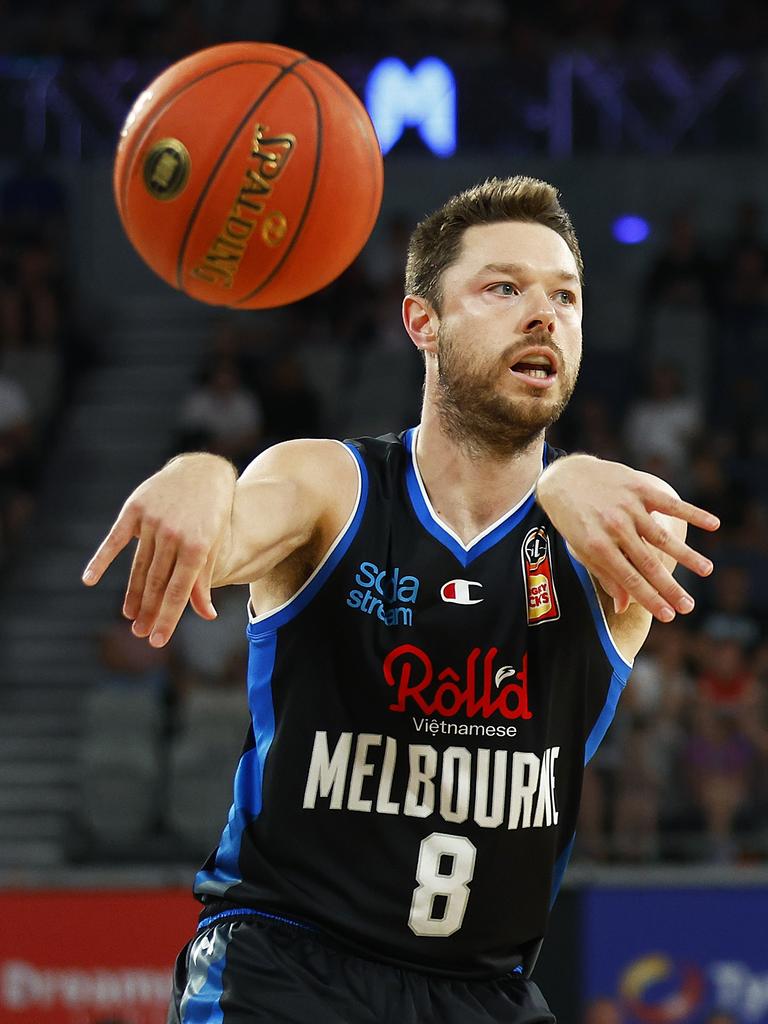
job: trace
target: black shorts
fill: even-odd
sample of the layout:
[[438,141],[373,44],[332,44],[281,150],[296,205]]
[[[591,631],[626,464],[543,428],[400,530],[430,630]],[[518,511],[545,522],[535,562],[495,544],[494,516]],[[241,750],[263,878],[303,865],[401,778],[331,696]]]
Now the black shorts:
[[466,981],[419,973],[355,956],[318,936],[315,931],[252,913],[230,911],[203,927],[177,958],[168,1024],[385,1024],[552,1024],[556,1022],[536,985],[519,974],[508,974],[490,981]]

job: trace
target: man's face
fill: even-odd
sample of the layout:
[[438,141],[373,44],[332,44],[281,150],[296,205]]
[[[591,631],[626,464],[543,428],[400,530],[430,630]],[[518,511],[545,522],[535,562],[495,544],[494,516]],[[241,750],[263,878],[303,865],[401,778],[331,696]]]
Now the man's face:
[[575,387],[581,358],[582,299],[575,259],[565,241],[555,231],[538,224],[505,221],[466,229],[458,260],[444,272],[438,344],[438,377],[437,400],[446,427],[473,447],[502,454],[526,447],[561,414]]

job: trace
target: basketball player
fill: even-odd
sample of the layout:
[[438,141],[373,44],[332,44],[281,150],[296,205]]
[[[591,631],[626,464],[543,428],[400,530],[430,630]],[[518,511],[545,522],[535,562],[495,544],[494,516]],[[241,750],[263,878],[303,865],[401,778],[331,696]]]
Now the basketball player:
[[583,768],[603,737],[653,615],[665,622],[692,609],[692,600],[669,573],[676,561],[705,576],[712,564],[684,543],[686,522],[714,530],[716,518],[680,500],[666,484],[647,475],[584,455],[563,456],[545,443],[545,430],[562,412],[575,386],[581,355],[582,259],[571,223],[550,184],[526,178],[492,180],[458,195],[416,228],[409,247],[403,317],[407,333],[425,358],[426,376],[422,423],[400,435],[346,442],[311,440],[280,444],[259,456],[237,481],[227,461],[205,454],[182,455],[134,491],[85,574],[92,584],[133,536],[139,539],[124,606],[135,633],[157,646],[166,642],[188,600],[204,619],[214,617],[210,586],[250,584],[248,692],[252,723],[235,777],[233,805],[219,845],[195,879],[195,892],[204,905],[199,932],[178,959],[169,1021],[185,1024],[421,1022],[530,1024],[554,1020],[530,975],[573,840]]

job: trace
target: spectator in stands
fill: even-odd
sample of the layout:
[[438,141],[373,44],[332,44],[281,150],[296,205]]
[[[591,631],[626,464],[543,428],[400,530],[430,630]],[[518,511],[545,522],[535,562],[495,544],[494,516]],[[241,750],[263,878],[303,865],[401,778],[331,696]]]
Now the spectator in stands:
[[744,647],[738,638],[729,635],[721,636],[710,636],[703,634],[699,646],[700,670],[695,682],[697,699],[710,709],[744,722],[754,713],[759,697],[758,682],[750,664]]
[[741,243],[728,260],[727,273],[723,288],[723,303],[729,316],[739,315],[740,326],[764,315],[768,305],[768,259],[764,247],[756,241]]
[[[579,401],[574,406],[573,413],[569,418],[567,427],[562,430],[563,446],[567,444],[570,449],[595,454],[602,458],[622,461],[625,456],[621,441],[621,434],[605,400],[594,394],[581,394]],[[555,432],[551,431],[548,437],[552,438]],[[560,436],[559,429],[556,436]]]
[[34,507],[35,463],[32,444],[34,435],[31,411],[27,398],[19,384],[9,377],[0,374],[0,561],[6,556],[11,545],[18,538]]
[[762,248],[768,256],[768,248],[766,244],[765,217],[765,211],[760,201],[754,197],[744,199],[737,203],[733,210],[732,230],[726,238],[722,247],[726,259],[744,247],[755,245]]
[[285,352],[271,367],[262,384],[261,396],[263,404],[267,443],[295,438],[320,436],[322,432],[320,403],[317,394],[310,386],[306,378],[301,361],[295,353]]
[[636,660],[631,683],[623,696],[614,726],[621,753],[614,775],[613,850],[619,860],[652,860],[658,857],[660,846],[659,827],[662,811],[674,812],[685,798],[679,791],[676,776],[676,757],[684,738],[681,720],[684,710],[691,698],[693,685],[686,665],[687,637],[684,627],[674,625],[667,631],[653,627],[646,648]]
[[750,590],[750,577],[746,567],[735,565],[726,565],[719,569],[712,582],[709,610],[702,616],[701,630],[704,635],[714,640],[733,640],[747,651],[753,649],[759,641],[763,628],[759,617],[754,610],[754,603]]
[[622,756],[616,774],[616,790],[613,828],[615,857],[623,861],[651,861],[657,856],[659,844],[658,837],[660,795],[662,790],[662,774],[656,755],[656,744],[652,719],[635,717],[631,720],[628,732],[623,735]]
[[583,1024],[622,1024],[623,1018],[617,1000],[607,996],[600,996],[590,1001],[585,1010],[583,1018]]
[[707,1016],[705,1024],[741,1024],[738,1018],[729,1012],[721,1010],[717,1010]]
[[722,547],[724,538],[730,540],[743,521],[748,492],[745,486],[731,477],[725,462],[709,437],[693,446],[689,467],[690,479],[687,497],[690,501],[711,509],[720,518],[723,525],[720,532],[724,536],[719,538],[702,538],[704,549],[710,554],[715,547]]
[[174,635],[173,647],[175,690],[181,701],[191,689],[208,688],[212,689],[235,686],[241,689],[245,676],[248,651],[243,639],[247,619],[247,588],[229,587],[218,592],[216,597],[217,617],[213,622],[204,622],[189,611],[185,612]]
[[103,631],[99,640],[99,650],[102,667],[99,683],[103,686],[117,685],[149,689],[161,694],[167,690],[169,681],[169,649],[152,647],[133,635],[131,624],[122,614],[122,600],[115,610],[113,621]]
[[60,178],[48,170],[48,162],[29,156],[18,160],[0,186],[0,219],[13,239],[33,237],[62,240],[66,232],[67,220],[67,197]]
[[738,719],[698,701],[694,711],[692,734],[684,750],[683,765],[693,802],[703,817],[706,843],[704,849],[705,859],[721,862],[733,861],[738,853],[735,832],[737,817],[749,803],[752,775],[756,761],[756,753],[752,742],[742,729]]
[[644,287],[646,302],[652,306],[661,305],[678,305],[698,307],[711,302],[713,275],[711,264],[700,241],[690,213],[681,211],[674,215],[669,222],[667,240],[661,252],[652,264],[647,276]]
[[3,372],[17,380],[24,389],[31,405],[34,418],[43,426],[50,418],[59,404],[63,370],[62,347],[68,328],[67,292],[58,264],[57,248],[50,240],[32,239],[24,243],[17,254],[14,272],[0,291],[0,366]]
[[684,478],[692,444],[702,424],[701,409],[697,400],[684,393],[680,374],[676,367],[667,364],[652,367],[646,392],[630,406],[625,425],[624,438],[632,460],[637,467],[664,473],[674,483]]
[[260,402],[244,385],[237,365],[232,359],[220,358],[213,364],[200,387],[192,392],[183,403],[179,421],[178,450],[203,449],[227,457],[242,469],[257,453],[263,425],[263,416]]

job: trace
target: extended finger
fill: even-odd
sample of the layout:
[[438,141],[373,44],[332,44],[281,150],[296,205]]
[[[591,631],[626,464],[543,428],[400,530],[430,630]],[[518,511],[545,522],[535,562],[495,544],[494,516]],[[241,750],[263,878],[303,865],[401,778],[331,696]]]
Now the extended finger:
[[[683,614],[690,612],[694,606],[693,599],[663,564],[655,550],[640,537],[635,535],[630,535],[622,543],[622,550],[638,575],[669,605]],[[625,587],[631,593],[631,587]]]
[[115,522],[107,535],[87,565],[82,575],[82,581],[89,586],[95,585],[108,567],[120,553],[136,535],[138,524],[138,513],[124,510]]
[[670,622],[675,616],[674,609],[655,587],[648,582],[645,577],[613,541],[604,538],[593,541],[589,547],[589,558],[580,558],[595,576],[602,581],[611,581],[612,589],[619,588],[652,614],[656,618],[663,622]]
[[163,599],[150,636],[150,643],[157,648],[163,646],[171,636],[189,600],[193,587],[205,564],[206,552],[202,545],[187,544],[180,548],[175,566],[163,594]]
[[141,596],[141,606],[133,627],[134,634],[141,637],[149,635],[153,628],[177,560],[177,542],[168,538],[156,537],[153,556],[146,575],[146,579]]
[[192,606],[199,616],[207,620],[211,620],[217,617],[217,613],[212,601],[211,588],[213,573],[217,553],[215,549],[208,556],[202,571],[196,579],[192,589],[190,598]]
[[138,545],[134,555],[123,607],[123,615],[132,620],[136,619],[142,604],[147,575],[153,559],[155,547],[154,534],[154,529],[144,521],[141,526]]
[[596,574],[595,575],[603,590],[613,599],[615,612],[620,615],[627,610],[630,602],[629,596],[624,589],[615,584],[615,582],[606,577]]
[[653,516],[649,515],[638,521],[638,531],[645,540],[659,550],[673,558],[680,564],[701,576],[708,576],[713,571],[713,564],[710,559],[693,549],[681,538],[663,524],[658,522]]
[[661,488],[651,487],[645,495],[646,501],[650,503],[653,509],[683,520],[694,526],[710,531],[718,529],[721,523],[717,516],[674,495]]

